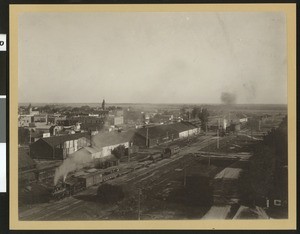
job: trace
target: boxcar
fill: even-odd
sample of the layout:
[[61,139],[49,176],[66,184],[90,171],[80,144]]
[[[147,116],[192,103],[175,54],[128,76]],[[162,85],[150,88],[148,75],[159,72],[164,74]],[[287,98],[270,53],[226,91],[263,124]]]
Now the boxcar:
[[160,153],[156,153],[151,155],[150,156],[150,160],[153,160],[151,161],[155,162],[162,159],[162,154]]

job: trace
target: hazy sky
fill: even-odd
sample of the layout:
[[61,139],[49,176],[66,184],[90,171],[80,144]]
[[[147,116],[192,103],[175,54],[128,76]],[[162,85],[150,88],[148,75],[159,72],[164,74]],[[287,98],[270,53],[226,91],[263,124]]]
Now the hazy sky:
[[108,103],[132,102],[143,103],[220,103],[221,92],[231,92],[236,94],[237,103],[287,103],[287,64],[286,41],[286,22],[284,13],[258,12],[215,13],[211,12],[185,13],[103,13],[23,13],[19,19],[19,102],[100,102],[104,97]]

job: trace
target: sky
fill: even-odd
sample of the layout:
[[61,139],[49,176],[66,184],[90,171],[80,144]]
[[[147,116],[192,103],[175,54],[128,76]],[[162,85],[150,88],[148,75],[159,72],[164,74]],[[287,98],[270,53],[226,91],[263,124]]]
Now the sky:
[[284,12],[144,12],[81,12],[45,12],[41,13],[27,12],[19,16],[18,42],[19,102],[80,103],[101,102],[103,98],[109,103],[221,103],[221,95],[225,92],[235,95],[237,104],[287,104],[287,71],[286,20]]

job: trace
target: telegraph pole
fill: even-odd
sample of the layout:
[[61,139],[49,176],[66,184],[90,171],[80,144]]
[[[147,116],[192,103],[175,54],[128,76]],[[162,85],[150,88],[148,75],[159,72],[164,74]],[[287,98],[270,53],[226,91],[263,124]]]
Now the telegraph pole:
[[184,166],[184,179],[183,184],[185,188],[186,186],[186,163]]
[[217,149],[219,149],[219,128],[217,131]]
[[146,127],[147,131],[146,129],[146,146],[149,147],[148,136],[148,127]]

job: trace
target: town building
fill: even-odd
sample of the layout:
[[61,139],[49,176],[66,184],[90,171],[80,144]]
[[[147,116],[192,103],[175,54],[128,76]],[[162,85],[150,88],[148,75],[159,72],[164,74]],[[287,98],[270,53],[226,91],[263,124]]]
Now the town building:
[[110,119],[110,124],[116,126],[122,125],[124,124],[124,120],[123,116],[111,116]]
[[60,121],[66,120],[66,116],[64,115],[56,114],[52,114],[54,115],[48,115],[48,124],[50,124],[57,125],[59,120]]
[[50,137],[50,132],[46,133],[38,132],[31,132],[30,135],[30,143],[31,143],[35,142],[41,138],[45,138]]
[[46,114],[36,114],[38,115],[34,115],[33,119],[34,117],[34,120],[35,124],[37,122],[43,123],[47,123],[48,121],[48,115]]
[[248,122],[248,118],[245,114],[241,113],[237,113],[236,115],[240,123],[244,124],[244,123]]
[[32,115],[19,115],[18,118],[18,127],[29,127],[30,122],[31,123],[34,123],[34,116]]
[[40,113],[38,107],[29,107],[29,114],[32,115],[39,115]]

